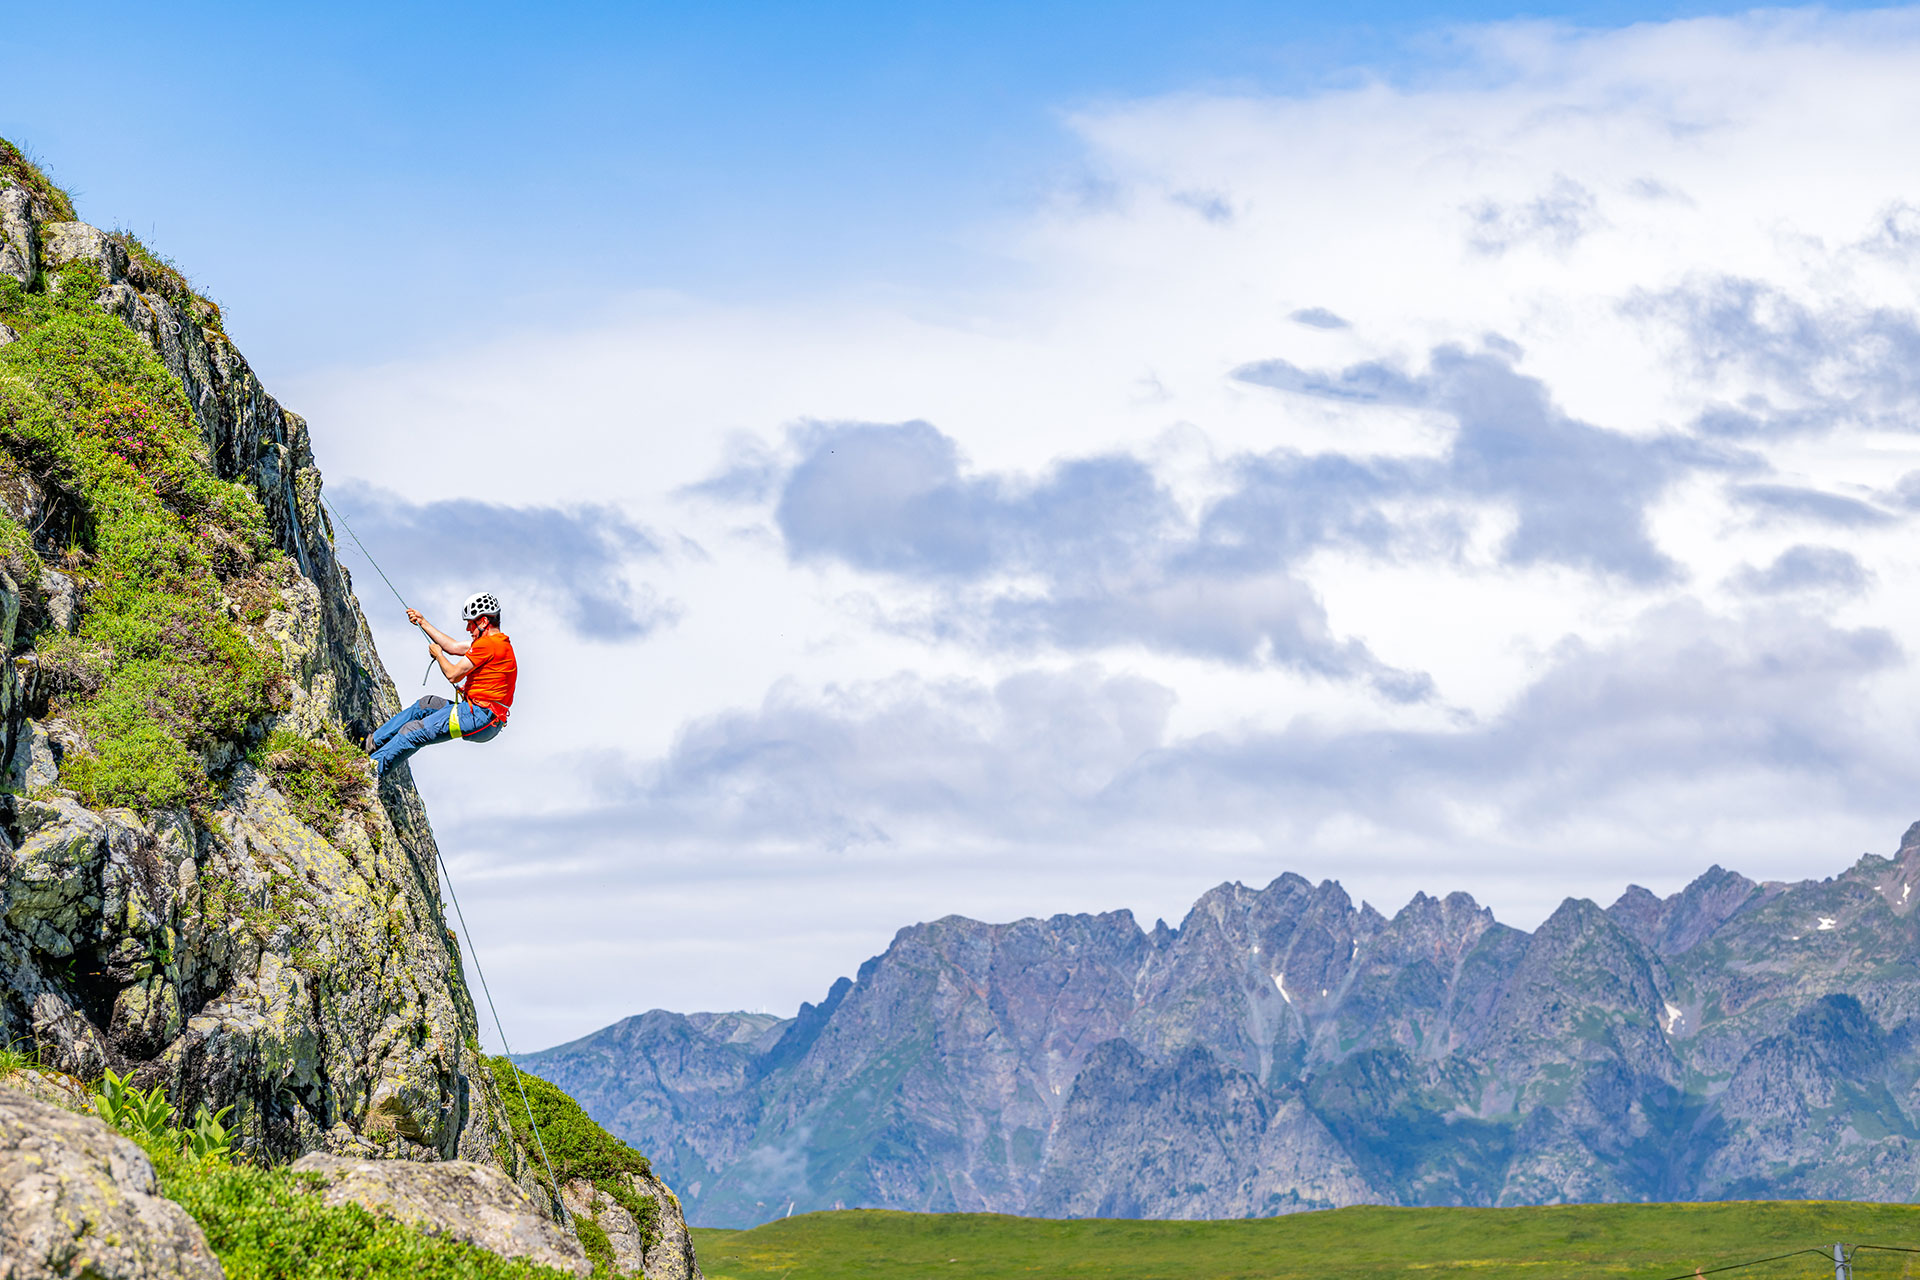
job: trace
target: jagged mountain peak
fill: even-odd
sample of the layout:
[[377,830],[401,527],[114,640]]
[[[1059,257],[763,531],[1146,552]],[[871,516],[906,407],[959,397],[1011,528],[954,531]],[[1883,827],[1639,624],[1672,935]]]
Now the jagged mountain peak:
[[1920,1171],[1920,1032],[1920,931],[1887,888],[1920,848],[1910,833],[1899,855],[1829,879],[1763,885],[1716,865],[1665,899],[1633,886],[1609,907],[1570,897],[1532,932],[1511,928],[1466,893],[1417,894],[1389,918],[1353,902],[1337,883],[1284,874],[1259,889],[1231,882],[1207,890],[1179,924],[1144,933],[1122,912],[987,925],[950,919],[915,927],[762,1042],[704,1040],[699,1069],[659,1067],[682,1052],[663,1024],[631,1052],[654,1064],[615,1089],[596,1057],[566,1045],[527,1061],[584,1097],[600,1089],[606,1121],[656,1148],[668,1143],[696,1221],[744,1225],[788,1204],[1169,1216],[1268,1213],[1349,1202],[1481,1203],[1839,1193],[1808,1154],[1841,1143],[1856,1195],[1907,1196]]

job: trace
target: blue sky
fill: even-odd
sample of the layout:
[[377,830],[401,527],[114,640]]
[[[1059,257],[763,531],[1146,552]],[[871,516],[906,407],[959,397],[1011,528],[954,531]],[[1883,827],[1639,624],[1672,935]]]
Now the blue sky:
[[[254,359],[268,374],[464,340],[504,293],[522,313],[561,326],[590,314],[609,292],[659,287],[713,297],[756,297],[831,286],[935,287],[1006,267],[977,245],[981,223],[1019,214],[1076,173],[1064,114],[1091,104],[1180,91],[1305,92],[1370,76],[1419,81],[1459,71],[1458,24],[1521,18],[1603,26],[1736,9],[1726,6],[1597,2],[1524,8],[1496,5],[1215,3],[777,4],[478,5],[172,6],[164,23],[133,4],[63,5],[63,41],[0,33],[9,79],[0,119],[78,193],[92,221],[128,226],[179,261],[234,312]],[[97,41],[125,41],[140,54],[101,64]]]
[[[1389,914],[1416,891],[1468,890],[1523,928],[1575,893],[1609,901],[1633,880],[1668,893],[1715,861],[1755,876],[1823,875],[1894,840],[1915,814],[1920,470],[1920,173],[1906,132],[1920,105],[1920,11],[1191,6],[336,8],[296,15],[188,5],[157,25],[132,6],[66,9],[62,40],[0,36],[0,132],[35,149],[93,222],[139,232],[230,308],[229,329],[277,395],[308,418],[331,496],[430,615],[482,585],[503,595],[524,671],[513,731],[489,746],[425,753],[414,765],[521,1047],[555,1042],[649,1007],[794,1009],[917,920],[1128,908],[1172,921],[1217,881],[1335,877]],[[363,600],[404,696],[425,661],[363,566]]]

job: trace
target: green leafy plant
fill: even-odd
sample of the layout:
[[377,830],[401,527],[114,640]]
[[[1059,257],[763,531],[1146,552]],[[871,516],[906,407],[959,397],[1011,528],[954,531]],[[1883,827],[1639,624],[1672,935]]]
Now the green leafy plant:
[[224,1160],[230,1158],[236,1135],[224,1125],[225,1118],[234,1108],[230,1105],[210,1114],[204,1104],[197,1111],[191,1128],[184,1133],[184,1151],[197,1160]]
[[96,1108],[103,1119],[126,1135],[144,1143],[172,1141],[170,1126],[173,1110],[165,1096],[164,1085],[155,1085],[149,1090],[142,1090],[107,1068],[98,1088]]

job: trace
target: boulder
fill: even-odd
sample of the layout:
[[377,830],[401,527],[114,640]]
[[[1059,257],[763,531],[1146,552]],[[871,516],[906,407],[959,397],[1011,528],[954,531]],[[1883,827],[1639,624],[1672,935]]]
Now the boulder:
[[180,1206],[159,1196],[153,1166],[137,1146],[99,1121],[8,1089],[0,1089],[0,1261],[9,1280],[51,1280],[55,1277],[87,1277],[91,1280],[225,1280],[200,1228]]
[[358,1204],[375,1213],[410,1225],[427,1234],[468,1243],[504,1258],[519,1258],[585,1278],[593,1269],[579,1243],[562,1227],[540,1213],[528,1196],[499,1169],[469,1161],[421,1162],[347,1158],[315,1152],[302,1157],[290,1166],[297,1172],[317,1173],[329,1181],[322,1194],[327,1205]]
[[569,1214],[594,1221],[607,1236],[617,1274],[623,1277],[643,1277],[647,1280],[705,1280],[697,1262],[691,1236],[676,1196],[651,1172],[627,1175],[635,1194],[654,1201],[657,1211],[656,1239],[649,1248],[643,1226],[611,1196],[584,1179],[570,1179],[563,1191]]

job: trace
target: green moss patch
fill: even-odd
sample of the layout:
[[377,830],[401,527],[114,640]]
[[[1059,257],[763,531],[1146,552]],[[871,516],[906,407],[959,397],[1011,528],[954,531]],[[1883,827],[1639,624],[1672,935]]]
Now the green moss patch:
[[285,703],[285,675],[275,654],[240,625],[229,592],[274,556],[262,507],[245,488],[214,475],[180,385],[135,335],[92,304],[101,284],[90,266],[63,267],[58,289],[45,294],[0,288],[0,317],[23,336],[0,350],[0,446],[55,496],[64,513],[67,545],[60,565],[83,585],[84,605],[72,640],[46,636],[60,672],[58,710],[79,728],[86,749],[66,755],[61,782],[92,806],[124,805],[145,811],[205,802],[216,790],[208,770],[225,762],[258,721]]
[[427,1236],[416,1229],[378,1217],[357,1205],[326,1207],[319,1194],[325,1182],[318,1176],[189,1157],[163,1143],[144,1144],[160,1178],[162,1194],[182,1205],[200,1225],[230,1280],[546,1280],[566,1274],[521,1260],[509,1261],[472,1246]]
[[[650,1173],[649,1160],[593,1121],[574,1099],[550,1082],[519,1070],[504,1057],[487,1058],[520,1146],[538,1168],[539,1151],[528,1123],[527,1107],[531,1108],[555,1175],[562,1184],[583,1178],[633,1216],[642,1233],[644,1248],[651,1250],[660,1240],[660,1210],[655,1198],[635,1191],[628,1175]],[[589,1235],[594,1234],[611,1259],[610,1245],[597,1223],[581,1222],[581,1244],[592,1253]]]
[[316,741],[285,730],[276,730],[248,754],[251,762],[269,773],[297,817],[316,830],[329,835],[348,812],[370,812],[374,799],[365,754],[353,747],[339,731],[330,726],[325,737]]

